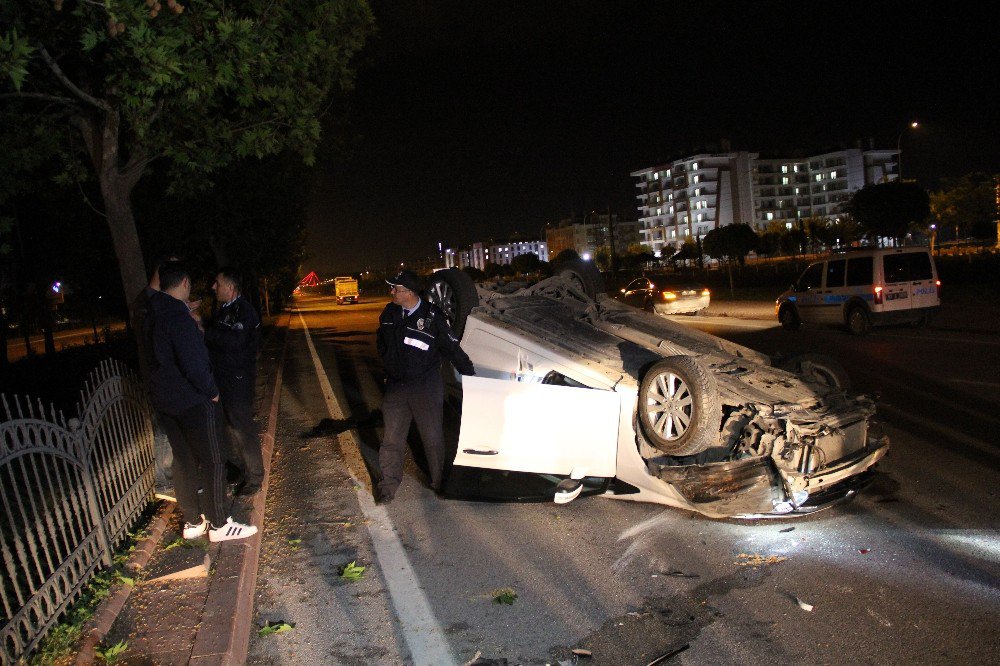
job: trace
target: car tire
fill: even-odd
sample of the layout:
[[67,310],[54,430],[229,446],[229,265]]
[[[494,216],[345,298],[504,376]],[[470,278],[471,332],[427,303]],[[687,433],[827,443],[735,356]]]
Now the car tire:
[[472,309],[479,305],[479,297],[475,283],[469,275],[459,269],[451,268],[435,272],[430,278],[425,295],[430,302],[438,306],[444,313],[455,335],[460,338],[463,334],[467,318]]
[[592,262],[579,259],[569,259],[560,262],[554,267],[553,274],[570,280],[590,298],[595,299],[601,294],[605,294],[607,290],[603,277],[596,265]]
[[850,378],[845,368],[838,361],[824,354],[812,353],[801,353],[792,355],[781,360],[776,366],[781,369],[801,376],[807,380],[844,390],[850,390]]
[[801,320],[795,307],[790,305],[784,305],[779,311],[779,321],[785,330],[796,331],[801,328]]
[[866,311],[860,306],[854,306],[848,310],[846,317],[846,325],[849,332],[854,335],[859,336],[865,336],[870,330],[871,326],[870,319]]
[[647,441],[663,453],[675,456],[692,455],[717,445],[721,420],[721,405],[717,383],[713,375],[701,364],[689,356],[671,356],[655,363],[648,369],[640,383],[637,405],[638,421]]

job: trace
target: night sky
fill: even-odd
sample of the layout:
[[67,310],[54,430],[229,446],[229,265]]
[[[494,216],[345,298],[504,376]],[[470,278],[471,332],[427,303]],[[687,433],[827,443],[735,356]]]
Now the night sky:
[[[636,219],[632,171],[704,150],[719,151],[722,138],[738,149],[769,155],[812,154],[874,141],[876,148],[893,149],[902,130],[902,174],[932,189],[944,178],[977,170],[1000,171],[997,20],[987,3],[936,3],[927,9],[915,2],[642,2],[415,2],[391,0],[373,3],[379,32],[359,58],[358,84],[350,102],[351,131],[359,137],[348,157],[332,156],[322,169],[310,215],[307,269],[326,275],[386,266],[432,254],[438,241],[453,247],[519,232],[537,237],[546,222],[607,207]],[[922,123],[917,131],[906,129],[913,119]]]

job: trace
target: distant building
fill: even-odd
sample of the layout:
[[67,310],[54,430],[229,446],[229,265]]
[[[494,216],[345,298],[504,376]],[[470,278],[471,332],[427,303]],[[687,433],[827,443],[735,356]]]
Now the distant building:
[[898,152],[893,150],[874,150],[848,149],[802,158],[760,158],[758,153],[743,152],[703,153],[630,173],[636,180],[641,242],[657,256],[673,254],[687,238],[701,238],[714,228],[736,223],[746,223],[761,231],[774,220],[784,220],[789,228],[795,220],[813,217],[837,217],[854,192],[869,184],[896,180],[898,171]]
[[[549,261],[548,243],[540,240],[527,240],[519,238],[515,238],[503,242],[495,241],[474,243],[466,248],[457,250],[445,249],[446,266],[460,268],[473,267],[484,271],[487,264],[509,265],[515,257],[523,254],[532,253],[536,254],[541,261]],[[448,261],[455,262],[449,265]]]
[[623,221],[616,215],[592,213],[586,216],[563,219],[557,225],[547,225],[546,230],[549,252],[553,258],[566,249],[572,249],[582,257],[594,258],[599,248],[610,246],[613,234],[616,253],[623,254],[633,245],[640,244],[640,221]]

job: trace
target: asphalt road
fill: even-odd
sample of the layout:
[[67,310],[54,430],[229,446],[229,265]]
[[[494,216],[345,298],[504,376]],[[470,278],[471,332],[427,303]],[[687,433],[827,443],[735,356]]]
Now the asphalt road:
[[[594,497],[563,505],[486,503],[439,499],[427,488],[425,476],[412,463],[396,500],[386,508],[372,505],[364,459],[372,460],[378,443],[381,376],[372,341],[377,315],[385,301],[340,307],[324,299],[302,299],[291,330],[258,591],[257,620],[295,622],[294,630],[252,640],[250,656],[254,663],[466,663],[476,654],[514,664],[543,664],[571,658],[570,647],[592,650],[595,664],[643,664],[688,645],[664,664],[873,663],[990,663],[1000,651],[1000,541],[997,513],[1000,337],[954,331],[888,329],[859,340],[836,330],[786,332],[769,322],[697,317],[679,319],[764,352],[822,351],[842,361],[859,390],[882,393],[881,413],[893,446],[874,483],[852,502],[806,518],[767,522],[717,521],[659,506]],[[336,575],[337,568],[353,560],[368,567],[360,581],[348,582]],[[494,591],[510,587],[518,596],[510,606],[493,602]],[[746,554],[771,562],[748,567]]]

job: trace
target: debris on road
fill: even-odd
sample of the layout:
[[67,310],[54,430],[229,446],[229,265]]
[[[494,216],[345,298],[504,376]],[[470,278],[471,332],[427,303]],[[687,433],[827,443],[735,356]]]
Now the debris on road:
[[867,548],[863,548],[858,551],[861,554],[868,554],[870,551],[871,550]]
[[700,578],[700,574],[694,574],[688,573],[678,570],[672,570],[664,572],[660,572],[665,576],[675,577],[682,578]]
[[647,666],[655,666],[662,663],[671,658],[689,649],[690,644],[686,644],[681,647],[664,654],[648,663]]
[[779,533],[787,533],[792,531],[795,530],[795,527],[788,527],[783,529],[779,530]]
[[587,658],[592,657],[592,653],[590,650],[579,648],[575,648],[570,651],[575,655],[581,657],[585,657]]
[[500,588],[493,591],[492,594],[493,602],[498,604],[513,605],[514,601],[519,597],[516,591],[508,587],[506,588]]
[[759,566],[776,564],[789,559],[784,556],[771,555],[766,557],[759,554],[754,554],[740,553],[737,557],[736,566],[743,566],[759,567]]
[[815,607],[811,604],[807,603],[801,599],[796,596],[794,599],[801,609],[807,612],[812,612]]

